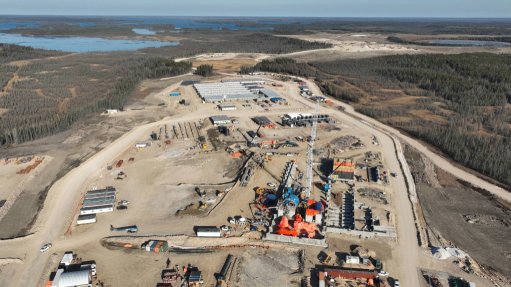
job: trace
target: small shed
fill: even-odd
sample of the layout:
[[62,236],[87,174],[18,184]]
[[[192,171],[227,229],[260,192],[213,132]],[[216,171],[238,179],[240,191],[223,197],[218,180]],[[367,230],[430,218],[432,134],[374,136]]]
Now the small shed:
[[181,96],[181,92],[179,91],[172,91],[169,95],[172,97],[176,97]]

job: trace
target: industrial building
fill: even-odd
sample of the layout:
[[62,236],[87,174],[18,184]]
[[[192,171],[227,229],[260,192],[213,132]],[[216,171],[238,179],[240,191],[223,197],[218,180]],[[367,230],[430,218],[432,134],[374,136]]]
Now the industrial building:
[[222,125],[227,125],[232,123],[231,119],[225,115],[218,115],[216,116],[211,116],[210,119],[213,124],[213,125],[217,126]]
[[[293,127],[294,126],[312,126],[315,117],[311,114],[305,113],[306,114],[298,113],[288,113],[290,114],[285,114],[282,120],[282,124],[285,125]],[[332,123],[332,119],[327,115],[323,114],[319,114],[316,116],[318,124],[324,122],[328,123]]]
[[261,80],[227,80],[219,83],[208,83],[194,84],[194,88],[202,99],[206,102],[221,102],[228,101],[251,100],[259,98],[260,91],[264,89],[263,85],[265,81]]
[[266,128],[276,128],[275,122],[274,124],[268,117],[264,116],[258,116],[251,119],[260,126]]
[[222,82],[220,83],[210,83],[194,84],[194,87],[200,97],[206,102],[222,102],[229,101],[252,100],[256,99],[260,96],[258,94],[259,90],[257,89],[250,90],[250,82],[245,83],[243,82]]
[[332,167],[332,170],[331,179],[338,181],[343,181],[347,182],[352,181],[354,180],[355,170],[355,162],[349,159],[334,159]]
[[86,286],[90,286],[92,279],[91,270],[81,270],[65,272],[64,269],[58,269],[51,283],[51,287],[65,287]]
[[82,204],[82,208],[80,210],[80,215],[93,214],[105,212],[112,212],[116,201],[116,193],[115,188],[110,187],[110,188],[100,190],[96,190],[88,191],[85,196]]
[[221,111],[230,111],[237,110],[237,107],[235,105],[229,104],[219,104],[218,107]]
[[280,96],[280,95],[273,91],[273,90],[265,88],[264,88],[259,91],[259,92],[265,96],[265,97],[270,98],[279,98]]

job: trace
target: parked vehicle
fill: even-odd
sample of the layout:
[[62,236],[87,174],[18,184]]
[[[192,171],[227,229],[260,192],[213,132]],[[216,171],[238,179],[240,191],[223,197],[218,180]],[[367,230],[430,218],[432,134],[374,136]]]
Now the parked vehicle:
[[51,243],[47,243],[45,244],[40,248],[40,252],[43,253],[49,250],[52,246],[52,244]]
[[136,225],[120,227],[113,227],[112,224],[110,228],[112,232],[113,231],[124,231],[130,233],[134,233],[138,232],[138,227]]

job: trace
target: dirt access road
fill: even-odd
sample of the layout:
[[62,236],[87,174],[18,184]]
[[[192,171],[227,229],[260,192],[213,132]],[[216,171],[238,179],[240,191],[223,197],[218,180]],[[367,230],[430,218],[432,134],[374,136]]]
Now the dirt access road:
[[[19,267],[11,271],[10,282],[20,282],[20,286],[35,286],[43,275],[46,264],[49,259],[49,253],[39,254],[39,248],[45,242],[53,242],[64,234],[67,220],[62,219],[71,217],[75,210],[68,207],[77,205],[80,195],[77,191],[91,175],[92,176],[123,152],[127,147],[133,144],[163,122],[171,120],[187,121],[194,120],[218,113],[216,109],[202,107],[195,112],[184,115],[178,115],[162,121],[141,126],[131,131],[69,173],[52,187],[45,205],[36,225],[36,233],[28,238],[3,243],[0,249],[5,256],[24,259],[24,264],[12,267]],[[402,175],[394,180],[394,185],[398,191],[396,195],[396,203],[399,208],[398,218],[399,246],[393,257],[396,262],[401,262],[397,276],[406,286],[418,286],[417,266],[418,262],[418,248],[411,206],[407,196],[406,186]],[[396,156],[396,152],[392,138],[377,130],[339,111],[322,106],[321,113],[334,113],[344,121],[349,122],[360,128],[365,129],[377,136],[384,149],[384,154],[391,170],[400,171],[400,164]],[[315,104],[296,95],[292,95],[296,100],[309,107],[312,112]],[[12,248],[21,243],[26,246],[26,254],[20,254],[19,248]],[[235,116],[247,117],[252,115],[244,111],[239,111]],[[267,114],[281,114],[283,111],[264,113]],[[261,112],[254,111],[249,113],[261,114]]]
[[[23,263],[4,267],[0,281],[0,286],[13,286],[14,281],[16,286],[36,286],[43,276],[52,251],[40,254],[39,249],[44,243],[57,241],[63,239],[69,223],[76,211],[75,207],[78,206],[81,195],[79,191],[89,178],[97,174],[127,149],[141,139],[146,137],[153,129],[165,123],[188,121],[194,121],[220,113],[213,105],[201,105],[194,112],[172,116],[156,122],[137,127],[115,141],[107,147],[67,174],[52,186],[49,192],[42,211],[39,215],[33,229],[33,234],[27,237],[4,241],[0,242],[0,253],[2,258],[14,258],[21,259]],[[259,110],[249,111],[241,111],[230,112],[229,116],[248,117],[262,114]],[[89,234],[86,238],[68,239],[72,241],[83,242],[92,239],[101,239],[105,234]],[[282,114],[281,110],[263,114]],[[65,246],[73,246],[72,242],[66,242]],[[59,250],[58,243],[52,249]],[[166,93],[168,88],[161,92]]]
[[[126,148],[145,136],[150,130],[164,122],[173,120],[186,121],[194,120],[218,113],[218,111],[210,107],[200,107],[197,111],[184,115],[179,115],[157,122],[138,127],[127,133],[103,150],[69,173],[53,186],[49,193],[45,206],[36,224],[35,233],[28,237],[0,243],[0,253],[2,257],[19,258],[23,259],[23,264],[17,265],[10,265],[8,270],[1,275],[0,286],[12,286],[12,282],[18,282],[20,286],[35,286],[42,276],[51,252],[43,254],[38,253],[40,246],[45,242],[50,242],[62,236],[67,228],[67,221],[62,218],[71,218],[74,211],[70,206],[76,206],[80,196],[77,191],[87,179],[92,176],[123,152]],[[398,247],[394,252],[393,261],[400,263],[396,277],[407,286],[419,286],[417,268],[420,248],[418,247],[412,209],[406,190],[406,186],[403,174],[399,171],[400,175],[394,179],[396,206],[400,211],[397,215],[397,221],[399,241]],[[334,113],[343,120],[368,131],[377,136],[384,149],[384,155],[391,170],[400,171],[400,163],[396,155],[398,155],[391,135],[397,133],[385,133],[387,126],[380,127],[376,121],[358,114],[348,105],[335,101],[336,105],[345,106],[347,113],[327,107],[321,107],[321,113]],[[312,112],[314,103],[295,95],[290,95],[309,107]],[[244,110],[232,115],[246,117],[251,115]],[[317,94],[321,94],[318,87],[309,82],[310,87],[314,89]],[[25,246],[24,250],[20,250],[19,245]],[[267,113],[281,114],[283,111]],[[255,110],[252,114],[262,114]]]

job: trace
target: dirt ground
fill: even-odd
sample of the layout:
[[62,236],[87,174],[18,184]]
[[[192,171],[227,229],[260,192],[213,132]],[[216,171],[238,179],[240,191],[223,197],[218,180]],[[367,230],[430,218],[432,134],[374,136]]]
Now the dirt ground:
[[[23,184],[22,191],[17,198],[5,216],[0,222],[0,238],[8,238],[25,235],[30,229],[43,205],[49,187],[59,178],[63,176],[70,170],[108,145],[114,140],[139,124],[157,120],[169,115],[170,110],[157,106],[158,102],[143,102],[135,101],[126,108],[139,108],[141,104],[145,109],[152,111],[136,110],[125,117],[113,116],[103,116],[75,124],[70,130],[48,137],[16,146],[0,150],[0,157],[4,159],[22,157],[34,155],[45,155],[46,159],[41,166],[36,169],[38,176]],[[181,78],[174,79],[146,81],[142,86],[146,85],[155,88],[163,84],[168,86],[181,81]],[[20,181],[17,175],[4,182],[10,186],[16,186]],[[2,189],[2,192],[10,191],[13,189]],[[0,168],[4,168],[3,159]],[[46,163],[51,159],[51,165]],[[4,199],[2,194],[0,200]],[[17,172],[14,168],[12,172]],[[11,173],[1,173],[2,175]],[[149,94],[158,94],[154,92]]]
[[[511,48],[466,47],[450,47],[430,46],[408,45],[394,43],[387,40],[388,34],[370,33],[333,33],[324,32],[304,35],[286,35],[286,37],[292,37],[304,40],[324,42],[334,44],[333,48],[314,51],[308,51],[293,53],[289,55],[298,60],[305,61],[330,61],[336,59],[363,58],[388,55],[403,54],[445,53],[485,52],[502,53],[507,53],[511,52]],[[398,37],[422,37],[418,35],[398,35]],[[451,38],[456,35],[450,35]]]
[[[69,190],[79,194],[96,187],[100,188],[111,185],[118,189],[118,200],[125,199],[131,202],[128,209],[98,215],[98,223],[85,226],[74,226],[63,236],[57,236],[53,225],[45,229],[53,232],[54,251],[75,250],[83,259],[97,260],[99,278],[112,286],[135,285],[144,282],[156,283],[169,254],[147,254],[141,251],[108,250],[98,243],[104,237],[124,234],[110,231],[110,226],[138,225],[141,235],[194,234],[193,227],[199,225],[229,225],[226,218],[234,216],[252,217],[251,203],[255,197],[254,188],[278,180],[286,163],[291,160],[297,160],[300,170],[305,171],[306,143],[300,143],[298,148],[282,149],[286,152],[298,152],[293,156],[274,155],[266,165],[266,169],[257,168],[247,187],[236,185],[221,197],[214,195],[215,190],[221,188],[234,178],[243,158],[237,159],[230,157],[223,147],[229,143],[240,140],[240,131],[254,130],[258,127],[247,115],[266,115],[277,123],[282,114],[292,112],[310,112],[311,108],[304,103],[305,99],[299,98],[297,85],[289,82],[277,90],[289,99],[289,105],[264,106],[253,104],[249,107],[236,103],[238,110],[230,112],[218,112],[238,119],[237,129],[231,137],[215,136],[222,148],[215,149],[210,146],[204,150],[199,149],[198,142],[199,133],[211,135],[205,131],[212,126],[205,125],[204,130],[195,133],[188,123],[199,120],[198,115],[218,114],[214,104],[203,104],[190,86],[178,87],[178,80],[160,92],[150,91],[142,103],[137,103],[128,107],[126,112],[105,116],[104,132],[121,133],[129,127],[171,116],[163,121],[138,128],[101,152],[101,157],[95,157],[77,169],[85,172],[70,177],[62,183]],[[321,158],[334,156],[339,157],[356,157],[368,150],[385,153],[382,163],[397,169],[397,160],[392,157],[395,153],[389,139],[380,139],[386,145],[378,146],[372,144],[372,135],[355,120],[341,116],[337,110],[336,114],[337,126],[319,125],[314,170],[321,170]],[[240,265],[239,286],[272,286],[264,274],[272,274],[271,281],[279,282],[279,286],[293,286],[319,262],[316,257],[320,249],[306,247],[306,273],[292,275],[296,270],[295,251],[281,255],[273,250],[266,251],[239,249]],[[394,239],[365,239],[342,235],[332,235],[327,239],[331,250],[337,252],[348,252],[353,243],[372,250],[383,260],[386,270],[403,278],[403,270],[417,270],[415,265],[409,269],[402,266],[402,262],[415,262],[415,257],[410,261],[405,261],[402,245],[416,247],[411,228],[409,233],[401,231],[399,242]],[[171,255],[174,264],[195,264],[202,270],[208,287],[213,284],[214,272],[218,272],[227,253]],[[365,150],[328,151],[333,140],[346,135],[355,135],[365,144]],[[275,130],[261,129],[267,137],[281,140],[292,139],[297,136],[307,136],[311,129],[304,128],[286,128],[279,126]],[[402,208],[409,201],[402,188],[398,194],[392,187],[395,183],[403,187],[402,179],[397,178],[388,186],[376,186],[387,192],[390,200],[399,199]],[[204,212],[184,215],[176,214],[179,210],[199,201],[206,201],[210,204]],[[88,139],[86,130],[67,135],[68,142],[81,143]],[[180,126],[180,136],[169,135],[170,144],[165,143],[165,126]],[[54,192],[50,204],[73,203],[71,195],[56,201]],[[184,96],[173,98],[168,96],[168,92],[180,88]],[[195,191],[197,185],[209,190],[203,199]],[[135,142],[152,142],[150,147],[138,149],[134,148]],[[49,218],[55,221],[64,220],[60,214],[51,211]],[[182,97],[192,102],[192,106],[181,106],[178,102]],[[320,199],[324,194],[317,187],[312,194],[315,199]],[[161,136],[161,140],[149,141],[151,131]],[[247,228],[231,225],[241,234]],[[480,222],[493,217],[468,218]],[[111,138],[93,138],[109,143]],[[77,201],[73,208],[76,216],[79,206]],[[120,170],[127,175],[117,180]],[[333,190],[346,187],[336,183]],[[319,175],[315,175],[314,181],[320,181]],[[325,106],[323,110],[335,114]],[[266,270],[259,266],[270,266]]]
[[438,187],[427,178],[432,176],[424,173],[424,161],[414,152],[407,147],[407,158],[415,168],[414,173],[417,183],[417,191],[423,212],[428,225],[431,244],[435,246],[453,245],[468,253],[479,263],[504,275],[511,274],[510,254],[511,246],[509,239],[511,235],[511,219],[509,208],[499,203],[485,192],[464,184],[451,175],[438,168],[433,169],[433,175],[438,181]]
[[239,72],[240,68],[243,66],[253,66],[258,62],[254,58],[250,58],[238,57],[240,58],[221,60],[210,60],[202,58],[193,61],[193,67],[197,67],[197,66],[206,64],[213,65],[213,67],[216,72],[227,73],[235,73]]

